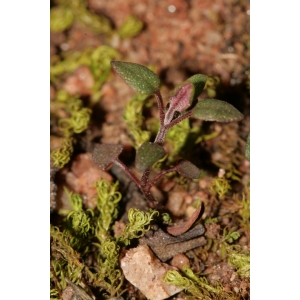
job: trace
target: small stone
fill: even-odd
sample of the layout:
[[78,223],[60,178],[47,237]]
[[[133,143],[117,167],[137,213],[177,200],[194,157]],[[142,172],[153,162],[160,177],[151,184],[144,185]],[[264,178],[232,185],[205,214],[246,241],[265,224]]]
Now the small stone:
[[184,201],[184,198],[187,194],[186,190],[180,188],[176,188],[176,189],[171,192],[170,192],[168,201],[166,205],[166,209],[167,209],[171,212],[173,216],[178,217],[182,216],[184,213],[187,205],[186,204]]
[[68,77],[66,81],[63,85],[63,88],[71,95],[77,95],[75,94],[84,95],[89,95],[93,92],[91,90],[94,84],[94,81],[93,76],[89,68],[85,66],[80,66],[79,68],[75,70],[75,72]]
[[97,194],[96,188],[95,188],[94,184],[101,178],[111,182],[113,180],[112,176],[108,173],[102,170],[93,162],[91,153],[84,153],[76,156],[73,162],[71,168],[71,172],[66,173],[66,183],[71,187],[74,192],[87,196],[86,199],[85,204],[87,208],[94,208],[96,204],[93,199]]
[[71,288],[73,287],[68,286],[63,292],[62,295],[62,299],[65,300],[71,300],[74,298],[78,299],[77,298],[76,296],[73,295],[75,295],[75,291]]
[[184,198],[184,200],[186,203],[186,204],[190,205],[193,201],[193,199],[191,195],[187,194]]
[[226,173],[224,169],[220,168],[218,172],[218,176],[219,178],[223,178],[225,174]]
[[120,221],[116,221],[114,225],[114,229],[113,227],[114,232],[114,236],[117,237],[123,234],[124,230],[126,226],[126,224],[124,222]]
[[65,279],[68,284],[68,285],[62,294],[62,299],[65,300],[93,300],[93,298],[92,298],[80,287],[71,282],[68,278]]
[[187,266],[190,267],[190,262],[187,256],[181,253],[182,254],[178,254],[174,256],[171,262],[171,265],[174,267],[178,268],[180,271],[185,264]]
[[165,192],[169,192],[175,185],[175,181],[174,180],[170,180],[166,178],[163,178],[161,183],[160,185],[160,189]]
[[205,178],[201,179],[199,181],[199,187],[202,189],[206,189],[209,185],[208,180]]
[[196,210],[196,208],[190,205],[190,206],[187,207],[185,213],[185,217],[186,219],[190,219],[193,214]]
[[155,257],[153,253],[147,245],[141,245],[137,247],[126,251],[125,256],[121,259],[120,264],[123,271],[125,277],[129,282],[135,286],[150,300],[160,300],[168,298],[183,290],[175,286],[164,283],[163,280],[168,270],[174,270],[174,268],[166,264],[161,262]]

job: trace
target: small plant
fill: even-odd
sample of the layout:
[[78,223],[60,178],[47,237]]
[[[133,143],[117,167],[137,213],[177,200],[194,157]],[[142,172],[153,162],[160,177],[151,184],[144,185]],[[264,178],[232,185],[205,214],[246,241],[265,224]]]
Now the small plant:
[[103,170],[107,168],[113,163],[122,168],[138,186],[144,195],[150,208],[158,208],[159,204],[150,191],[151,187],[165,174],[175,171],[188,178],[195,179],[200,178],[200,170],[193,164],[186,160],[181,160],[173,167],[169,169],[160,171],[154,178],[150,179],[150,175],[151,169],[154,164],[165,156],[165,151],[163,147],[167,132],[177,124],[188,118],[193,118],[208,121],[216,121],[221,122],[238,121],[242,119],[243,115],[229,103],[220,100],[212,99],[205,99],[198,102],[198,97],[203,90],[207,80],[207,75],[198,74],[194,75],[176,87],[169,97],[165,108],[160,91],[160,80],[158,76],[148,68],[138,64],[128,62],[112,61],[111,65],[120,77],[132,88],[139,93],[147,95],[154,95],[157,101],[159,112],[159,120],[160,126],[154,142],[145,142],[138,147],[136,155],[135,164],[138,171],[142,173],[140,180],[118,159],[123,149],[123,145],[105,144],[97,144],[93,152],[93,158],[96,164]]

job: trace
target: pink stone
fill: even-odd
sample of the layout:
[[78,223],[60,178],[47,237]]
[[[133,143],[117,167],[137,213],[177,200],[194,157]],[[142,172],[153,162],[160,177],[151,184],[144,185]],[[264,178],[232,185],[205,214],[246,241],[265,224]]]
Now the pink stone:
[[176,269],[167,264],[163,263],[156,258],[153,253],[147,245],[141,245],[137,247],[129,250],[127,250],[125,255],[120,262],[125,278],[132,284],[138,288],[149,300],[160,300],[168,298],[173,295],[183,290],[176,287],[176,286],[164,283],[163,280],[168,270],[173,270]]

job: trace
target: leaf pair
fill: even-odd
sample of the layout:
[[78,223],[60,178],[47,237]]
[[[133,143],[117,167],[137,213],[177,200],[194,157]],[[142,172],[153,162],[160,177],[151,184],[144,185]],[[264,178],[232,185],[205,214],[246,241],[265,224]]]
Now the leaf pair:
[[[136,159],[136,166],[138,171],[142,172],[151,167],[151,166],[165,155],[165,152],[162,146],[148,142],[144,142],[140,147],[137,152]],[[94,148],[92,156],[94,161],[100,168],[104,170],[117,161],[119,156],[123,150],[123,146],[119,144],[97,144]]]
[[[145,142],[140,147],[137,152],[136,159],[136,167],[139,172],[144,172],[165,155],[165,152],[163,147],[155,143]],[[109,167],[112,163],[116,162],[123,149],[123,146],[118,144],[97,144],[94,149],[93,154],[93,160],[100,168],[104,170]],[[177,171],[181,174],[189,178],[199,178],[200,174],[200,170],[194,165],[188,161],[183,160],[173,169]]]
[[[111,64],[120,77],[133,89],[140,93],[148,95],[158,93],[160,86],[160,81],[157,75],[149,69],[141,65],[128,62],[112,61]],[[169,106],[164,119],[164,125],[169,124],[172,120],[176,111],[178,112],[182,112],[189,108],[201,93],[205,87],[207,76],[200,74],[196,74],[191,77],[181,84],[176,87],[169,97]],[[230,104],[226,102],[215,99],[206,99],[198,102],[195,107],[191,111],[191,117],[207,121],[217,121],[221,122],[238,121],[242,119],[243,115]]]

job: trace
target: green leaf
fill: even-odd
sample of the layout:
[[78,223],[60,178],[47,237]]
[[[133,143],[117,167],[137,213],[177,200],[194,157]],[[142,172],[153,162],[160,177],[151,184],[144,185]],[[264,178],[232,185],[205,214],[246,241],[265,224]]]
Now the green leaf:
[[207,80],[207,76],[202,74],[196,74],[185,81],[193,83],[194,89],[193,99],[197,98],[200,95],[204,88]]
[[226,102],[214,99],[206,99],[198,102],[196,106],[193,108],[191,117],[208,121],[215,121],[222,122],[237,121],[241,120],[243,118],[243,114],[242,114],[235,108],[230,104]]
[[111,61],[111,65],[120,77],[132,88],[136,91],[140,93],[149,95],[154,93],[159,90],[160,85],[160,81],[158,76],[153,72],[149,69],[141,65],[135,63],[116,61]]
[[250,160],[250,132],[247,139],[246,146],[245,155],[248,160]]
[[123,146],[119,144],[97,144],[94,149],[93,152],[92,157],[96,165],[98,166],[103,170],[104,170],[118,158],[123,149]]
[[177,170],[180,174],[185,176],[186,177],[193,179],[198,179],[200,176],[200,171],[195,165],[188,161],[184,160],[177,165]]
[[149,142],[144,142],[137,151],[136,160],[136,167],[139,172],[142,172],[149,168],[156,162],[162,158],[165,154],[164,148],[161,146],[157,144]]

